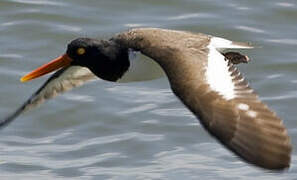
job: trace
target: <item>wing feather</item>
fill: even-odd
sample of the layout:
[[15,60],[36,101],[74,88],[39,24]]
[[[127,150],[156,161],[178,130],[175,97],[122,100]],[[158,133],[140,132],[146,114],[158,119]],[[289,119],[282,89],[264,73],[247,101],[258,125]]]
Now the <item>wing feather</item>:
[[[200,108],[202,112],[201,121],[204,121],[205,126],[218,140],[245,160],[249,162],[268,169],[281,169],[289,167],[290,162],[291,146],[289,137],[286,129],[277,115],[273,112],[263,103],[260,100],[254,91],[250,87],[247,82],[233,65],[229,64],[234,85],[235,94],[235,98],[227,101],[222,95],[216,94],[217,96],[213,101],[212,106],[208,107],[210,103],[209,101],[204,101]],[[208,94],[204,94],[208,99]],[[214,114],[211,116],[204,114]]]
[[1,121],[0,122],[0,126],[1,128],[7,125],[19,115],[24,112],[36,107],[45,102],[45,101],[55,97],[60,94],[70,90],[76,87],[80,86],[89,81],[95,79],[96,76],[88,69],[83,67],[75,66],[68,66],[70,67],[63,68],[53,74],[35,93],[19,108],[9,116]]
[[213,92],[213,90],[208,90],[209,93],[203,95],[206,100],[202,100],[201,106],[199,111],[193,111],[194,113],[198,112],[200,119],[211,134],[215,136],[218,140],[245,160],[249,162],[268,169],[281,169],[289,167],[290,161],[291,148],[290,139],[284,126],[280,118],[268,108],[268,106],[261,102],[256,93],[250,87],[247,81],[232,63],[228,63],[231,78],[234,85],[235,97],[229,100],[225,99],[219,92]]

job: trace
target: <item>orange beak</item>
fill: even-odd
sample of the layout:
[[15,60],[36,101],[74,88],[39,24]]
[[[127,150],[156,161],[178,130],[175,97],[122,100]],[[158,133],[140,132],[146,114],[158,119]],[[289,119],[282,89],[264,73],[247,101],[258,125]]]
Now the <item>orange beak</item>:
[[57,58],[53,60],[46,64],[45,64],[31,72],[27,74],[20,79],[21,82],[25,82],[36,78],[51,72],[63,67],[69,66],[72,61],[72,60],[67,54],[63,54],[65,55],[60,56]]

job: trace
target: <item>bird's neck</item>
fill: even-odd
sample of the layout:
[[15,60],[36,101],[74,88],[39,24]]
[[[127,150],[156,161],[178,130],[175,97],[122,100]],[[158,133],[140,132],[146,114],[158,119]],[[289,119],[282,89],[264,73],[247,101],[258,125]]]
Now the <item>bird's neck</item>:
[[112,41],[102,41],[100,47],[100,55],[95,56],[93,61],[90,61],[90,63],[87,67],[97,76],[102,79],[109,81],[116,81],[122,77],[123,75],[128,69],[130,65],[129,59],[128,50],[127,48],[123,48],[116,43]]

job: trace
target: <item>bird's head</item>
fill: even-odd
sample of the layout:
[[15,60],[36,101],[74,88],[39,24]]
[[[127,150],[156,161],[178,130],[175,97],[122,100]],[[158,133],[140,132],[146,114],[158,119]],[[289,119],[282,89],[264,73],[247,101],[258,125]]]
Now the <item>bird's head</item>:
[[36,78],[56,70],[63,67],[72,66],[80,66],[89,68],[95,75],[102,79],[111,81],[115,81],[119,79],[128,69],[130,64],[129,63],[128,50],[119,46],[119,45],[112,41],[107,41],[99,40],[88,38],[77,38],[69,43],[65,54],[62,55],[46,64],[45,64],[31,72],[21,78],[21,82],[25,82]]

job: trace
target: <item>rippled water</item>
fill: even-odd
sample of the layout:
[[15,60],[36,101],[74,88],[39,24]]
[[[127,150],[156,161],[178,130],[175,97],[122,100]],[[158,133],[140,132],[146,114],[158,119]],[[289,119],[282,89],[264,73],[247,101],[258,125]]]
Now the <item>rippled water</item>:
[[[22,115],[12,124],[0,132],[0,179],[51,179],[56,178],[67,179],[199,179],[254,179],[255,177],[263,179],[297,179],[297,153],[293,152],[291,168],[284,173],[275,173],[258,169],[241,161],[210,137],[203,129],[195,118],[177,99],[171,92],[166,77],[158,80],[136,83],[118,84],[99,81],[90,83],[55,99],[34,110]],[[244,1],[232,0],[166,0],[162,1],[148,0],[144,1],[132,0],[121,1],[117,0],[62,1],[54,0],[0,0],[0,84],[0,113],[2,118],[11,112],[45,81],[46,77],[26,84],[19,83],[20,76],[64,52],[67,42],[79,36],[87,36],[101,38],[107,38],[118,32],[134,27],[158,27],[201,32],[224,37],[238,41],[248,41],[260,48],[243,52],[252,58],[250,65],[241,65],[240,68],[266,103],[280,115],[289,131],[294,149],[297,149],[296,101],[297,97],[297,25],[297,4],[295,0]]]

